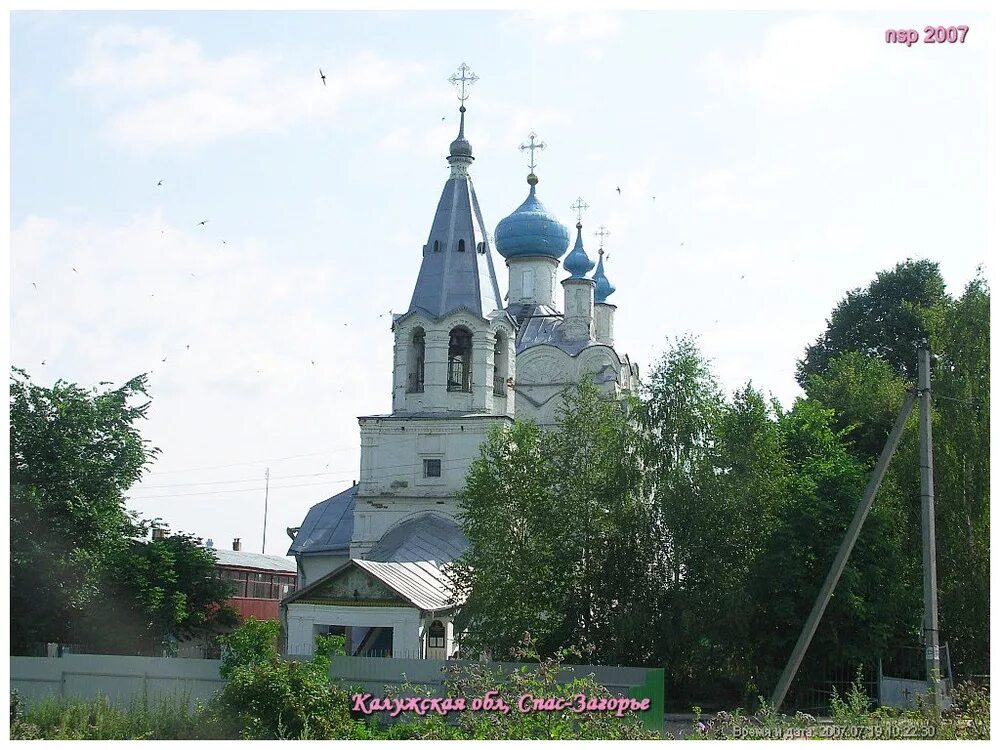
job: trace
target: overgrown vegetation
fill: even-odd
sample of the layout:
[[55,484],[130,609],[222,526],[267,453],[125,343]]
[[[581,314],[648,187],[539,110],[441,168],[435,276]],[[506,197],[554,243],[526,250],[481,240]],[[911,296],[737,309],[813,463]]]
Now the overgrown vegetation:
[[[579,694],[598,700],[613,696],[584,672],[565,666],[563,655],[540,660],[530,639],[523,638],[517,655],[536,664],[503,674],[493,665],[457,665],[447,668],[441,698],[465,699],[470,709],[441,716],[433,710],[420,714],[408,710],[391,717],[387,711],[358,711],[353,696],[361,691],[330,678],[330,657],[344,652],[343,636],[317,636],[315,656],[303,661],[281,659],[276,648],[278,623],[250,620],[225,639],[222,672],[227,681],[209,703],[190,707],[187,698],[139,701],[118,708],[105,699],[72,702],[44,701],[27,710],[16,693],[11,699],[11,737],[15,739],[451,739],[625,739],[659,738],[659,734],[644,729],[635,714],[601,710],[578,713],[568,710],[518,712],[517,699],[526,693],[540,700],[569,699]],[[429,690],[410,684],[386,690],[383,698],[431,697]],[[471,710],[472,700],[489,696],[486,710]],[[492,710],[495,701],[503,701],[510,711]]]
[[[693,339],[677,339],[647,374],[642,392],[619,408],[587,380],[569,390],[554,431],[519,422],[490,434],[468,476],[459,517],[471,546],[453,570],[455,589],[467,598],[458,626],[470,629],[462,649],[505,659],[524,630],[536,634],[543,657],[575,647],[582,663],[663,666],[667,671],[667,696],[678,711],[701,699],[748,707],[773,689],[832,561],[912,379],[918,343],[928,337],[934,354],[934,440],[941,640],[949,643],[956,675],[988,673],[989,443],[989,290],[978,276],[958,299],[947,295],[936,263],[909,260],[846,296],[798,368],[805,395],[786,408],[749,383],[726,397]],[[915,411],[791,691],[790,701],[805,704],[809,685],[828,683],[830,673],[921,645],[922,587],[917,418]]]
[[712,739],[763,740],[812,738],[854,740],[989,739],[989,686],[967,682],[952,690],[952,706],[942,711],[934,709],[929,701],[918,696],[915,707],[903,710],[886,707],[874,708],[858,677],[843,698],[834,689],[829,708],[830,720],[820,722],[813,716],[801,712],[791,716],[777,713],[761,698],[757,712],[745,714],[741,711],[719,712],[711,717],[702,717],[700,709],[695,709],[696,715],[692,730],[684,739]]

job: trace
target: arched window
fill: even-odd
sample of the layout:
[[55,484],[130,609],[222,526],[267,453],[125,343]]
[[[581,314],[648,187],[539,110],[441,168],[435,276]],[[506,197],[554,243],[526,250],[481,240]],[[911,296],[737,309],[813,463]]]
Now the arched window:
[[440,244],[438,240],[434,240],[433,251],[435,252],[439,252],[440,250]]
[[480,254],[484,254],[485,252],[485,243],[481,242],[480,241],[477,245],[477,250]]
[[439,620],[434,620],[431,624],[428,630],[428,648],[445,648],[445,641],[446,633],[444,624]]
[[507,397],[508,360],[507,353],[507,339],[503,331],[498,331],[495,338],[494,359],[494,374],[493,392],[495,396],[502,397]]
[[458,243],[458,252],[465,252],[465,241],[464,239],[460,239]]
[[471,371],[472,333],[461,326],[451,330],[448,354],[448,375],[447,390],[471,392]]
[[424,389],[425,334],[423,329],[418,327],[414,330],[408,351],[407,368],[407,393],[422,393]]

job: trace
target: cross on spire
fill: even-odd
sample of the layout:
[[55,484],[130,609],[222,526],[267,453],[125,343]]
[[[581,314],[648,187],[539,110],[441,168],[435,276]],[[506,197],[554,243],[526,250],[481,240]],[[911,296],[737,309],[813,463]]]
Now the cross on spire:
[[599,253],[604,254],[603,246],[605,238],[610,235],[610,231],[608,231],[604,225],[601,225],[598,230],[593,233],[599,237]]
[[540,141],[536,144],[537,135],[533,131],[529,133],[529,143],[519,145],[519,149],[523,151],[529,151],[529,168],[533,174],[536,165],[535,158],[535,151],[544,149],[546,145],[545,143]]
[[468,83],[470,87],[474,83],[479,80],[478,76],[472,72],[464,61],[459,67],[457,72],[448,78],[449,82],[459,87],[460,91],[458,98],[463,104],[469,95],[466,90],[466,84]]
[[569,207],[577,213],[577,222],[578,224],[582,222],[582,216],[585,211],[589,209],[589,205],[585,203],[581,197],[578,197],[575,203]]

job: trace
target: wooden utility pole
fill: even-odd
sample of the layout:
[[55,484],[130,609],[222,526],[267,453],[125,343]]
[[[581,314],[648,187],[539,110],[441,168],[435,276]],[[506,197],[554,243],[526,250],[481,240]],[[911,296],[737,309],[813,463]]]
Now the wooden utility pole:
[[267,520],[269,483],[269,468],[266,468],[265,473],[265,498],[263,522],[262,545],[262,554],[265,554]]
[[930,353],[925,343],[918,352],[918,387],[920,398],[920,473],[922,528],[924,606],[923,628],[925,647],[926,678],[931,699],[935,708],[940,708],[942,701],[940,686],[941,672],[939,644],[936,567],[936,548],[932,446],[932,410]]
[[863,523],[872,506],[875,495],[882,481],[916,399],[916,393],[909,391],[905,400],[844,538],[791,655],[780,677],[771,699],[772,707],[779,709],[808,648],[858,537]]

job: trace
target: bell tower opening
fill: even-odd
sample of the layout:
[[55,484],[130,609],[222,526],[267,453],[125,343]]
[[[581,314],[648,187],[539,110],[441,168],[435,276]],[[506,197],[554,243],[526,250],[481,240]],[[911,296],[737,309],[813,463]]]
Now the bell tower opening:
[[508,344],[506,336],[503,331],[498,331],[495,338],[494,359],[494,367],[493,392],[494,396],[502,397],[506,397],[507,393],[507,382],[509,377]]
[[408,351],[407,372],[407,393],[422,393],[424,389],[425,349],[425,333],[423,328],[418,327],[414,330]]
[[472,346],[472,334],[466,327],[455,327],[450,333],[448,353],[448,370],[447,391],[453,391],[472,392],[471,368]]

